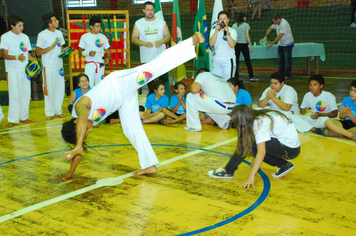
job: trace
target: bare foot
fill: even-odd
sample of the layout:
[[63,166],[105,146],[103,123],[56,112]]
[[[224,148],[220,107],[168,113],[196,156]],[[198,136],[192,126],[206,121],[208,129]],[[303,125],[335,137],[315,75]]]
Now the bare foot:
[[13,123],[9,123],[4,127],[8,128],[12,128],[15,124]]
[[152,165],[154,166],[147,167],[149,168],[142,169],[137,172],[135,172],[131,175],[136,176],[145,175],[149,175],[153,174],[157,172],[157,170],[156,166]]
[[32,121],[27,119],[25,120],[20,120],[20,123],[32,123]]
[[45,120],[48,121],[53,119],[55,117],[51,116],[47,116]]
[[67,117],[61,114],[57,115],[59,114],[55,114],[54,117],[59,118],[65,118]]
[[193,45],[195,45],[199,43],[204,43],[205,41],[205,40],[201,33],[200,32],[196,32],[193,36],[192,38],[193,42]]
[[120,119],[110,119],[110,125],[119,124],[120,123]]
[[56,175],[55,174],[54,179],[63,179],[63,180],[67,179],[71,179],[72,177],[72,175],[68,174],[64,174],[62,175]]

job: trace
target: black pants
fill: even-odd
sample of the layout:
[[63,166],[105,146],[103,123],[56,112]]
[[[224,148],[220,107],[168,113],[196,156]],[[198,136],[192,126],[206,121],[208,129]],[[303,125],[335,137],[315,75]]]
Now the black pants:
[[355,22],[356,5],[356,0],[351,0],[351,24]]
[[[287,159],[288,160],[296,158],[299,154],[301,149],[300,147],[296,148],[290,148],[286,146],[281,143],[275,138],[271,138],[271,140],[266,142],[266,155],[263,161],[268,164],[272,166],[282,167],[283,166],[288,163]],[[236,152],[235,152],[228,163],[225,168],[227,173],[232,174],[237,170],[238,166],[243,160],[242,155],[237,155]],[[256,143],[254,143],[252,148],[254,157],[257,153],[257,147]]]
[[235,78],[239,78],[239,63],[240,53],[241,51],[245,60],[246,66],[247,66],[250,79],[254,77],[252,66],[250,58],[249,47],[248,49],[248,44],[245,44],[237,43],[235,46],[236,63],[236,67]]

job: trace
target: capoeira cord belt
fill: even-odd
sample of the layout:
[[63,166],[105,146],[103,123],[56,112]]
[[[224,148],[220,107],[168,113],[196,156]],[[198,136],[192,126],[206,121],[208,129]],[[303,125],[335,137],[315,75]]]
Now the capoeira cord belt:
[[95,74],[96,73],[98,73],[98,67],[101,68],[103,68],[101,67],[105,64],[99,62],[91,61],[85,61],[85,65],[86,64],[94,63],[96,66]]
[[231,103],[232,106],[228,106],[216,100],[215,101],[216,103],[225,109],[232,110],[234,109],[234,104]]

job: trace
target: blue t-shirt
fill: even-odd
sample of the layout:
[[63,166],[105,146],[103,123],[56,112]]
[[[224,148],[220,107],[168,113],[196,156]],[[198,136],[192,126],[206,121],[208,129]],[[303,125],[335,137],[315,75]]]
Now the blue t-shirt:
[[[170,102],[170,108],[172,108],[172,109],[176,107],[179,102],[178,95],[176,94],[172,96]],[[178,110],[177,109],[176,114],[180,114],[179,115],[187,113],[186,112],[186,111],[183,106],[184,105],[180,104]],[[186,103],[186,96],[183,96],[183,102]]]
[[[76,95],[75,102],[74,100],[73,105],[79,98],[83,96],[81,89],[82,88],[78,88],[74,90],[74,91]],[[88,87],[88,91],[92,90],[91,89],[91,87]]]
[[[342,105],[343,107],[347,107],[345,106],[347,105],[351,111],[352,108],[352,113],[356,118],[356,105],[354,101],[352,100],[350,96],[347,97],[346,96],[343,100]],[[348,117],[346,117],[345,120],[352,120]]]
[[153,93],[148,96],[146,101],[145,106],[147,109],[151,109],[151,113],[155,113],[156,112],[161,108],[168,108],[169,100],[167,96],[166,95],[162,96],[157,100],[155,98],[155,93]]
[[252,103],[252,99],[250,94],[247,90],[243,89],[239,89],[238,92],[237,96],[236,96],[237,98],[235,106],[242,105],[251,105]]

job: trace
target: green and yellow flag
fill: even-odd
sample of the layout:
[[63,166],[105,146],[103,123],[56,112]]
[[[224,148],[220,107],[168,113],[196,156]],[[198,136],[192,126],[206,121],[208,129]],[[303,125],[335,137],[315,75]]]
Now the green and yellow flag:
[[[179,4],[178,0],[173,0],[173,6],[172,25],[172,34],[171,45],[173,46],[181,42],[182,40],[182,35],[180,17],[179,8]],[[185,78],[186,76],[186,72],[185,65],[183,64],[174,69],[173,73],[175,78],[176,78],[176,81],[179,81]]]
[[201,43],[197,44],[196,48],[196,52],[197,56],[196,59],[195,70],[197,71],[202,68],[206,68],[210,70],[209,55],[209,40],[207,26],[207,19],[206,15],[205,8],[204,0],[199,0],[198,4],[198,8],[196,17],[193,30],[195,32],[200,32],[205,38],[205,43]]

